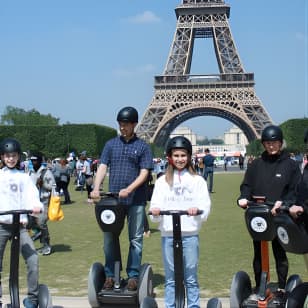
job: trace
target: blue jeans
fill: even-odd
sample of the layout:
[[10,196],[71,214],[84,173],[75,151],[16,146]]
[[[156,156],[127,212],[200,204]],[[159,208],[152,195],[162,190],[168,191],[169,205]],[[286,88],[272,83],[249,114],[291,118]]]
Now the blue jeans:
[[[126,270],[128,278],[137,277],[139,276],[139,271],[141,264],[142,255],[143,239],[144,226],[145,212],[145,205],[132,205],[127,207],[127,222],[128,226],[129,246],[129,251]],[[114,234],[110,232],[104,232],[104,246],[103,248],[105,256],[105,271],[106,277],[114,277],[114,265],[115,261],[121,261],[121,254],[119,236],[118,234]]]
[[[182,237],[183,251],[184,280],[187,296],[187,308],[200,308],[200,299],[198,279],[198,270],[199,248],[199,238],[196,234],[195,236],[188,236]],[[175,308],[175,288],[174,269],[173,246],[173,237],[162,237],[162,247],[163,257],[165,276],[165,308]]]
[[213,192],[213,167],[206,167],[204,168],[204,172],[203,176],[204,178],[207,182],[208,186],[208,190],[209,192]]

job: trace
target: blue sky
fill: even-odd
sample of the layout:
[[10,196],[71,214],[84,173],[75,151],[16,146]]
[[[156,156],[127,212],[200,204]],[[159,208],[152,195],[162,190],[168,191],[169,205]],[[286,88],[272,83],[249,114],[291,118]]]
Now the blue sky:
[[[117,111],[125,105],[135,106],[142,117],[154,94],[154,76],[162,74],[166,63],[176,26],[174,8],[183,1],[177,0],[116,0],[112,1],[100,0],[0,0],[0,115],[8,104],[26,110],[34,108],[43,114],[49,113],[59,118],[61,123],[95,123],[118,128],[115,120]],[[230,27],[245,70],[255,74],[256,92],[273,121],[279,124],[291,118],[308,117],[308,50],[307,46],[308,18],[308,0],[281,1],[275,0],[230,0],[225,2],[231,6]],[[217,63],[211,41],[198,39],[195,46],[191,74],[205,74],[218,73]],[[212,138],[223,134],[224,130],[232,126],[231,122],[215,117],[197,117],[183,124],[191,128],[198,134]]]

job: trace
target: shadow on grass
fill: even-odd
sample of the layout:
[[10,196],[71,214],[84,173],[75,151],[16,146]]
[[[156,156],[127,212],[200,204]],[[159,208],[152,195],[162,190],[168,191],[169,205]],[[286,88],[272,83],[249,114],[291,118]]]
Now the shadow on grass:
[[71,252],[72,250],[70,245],[60,244],[55,244],[57,245],[52,245],[52,248],[53,252]]
[[161,231],[157,229],[150,228],[151,233],[153,234]]
[[165,281],[165,277],[164,276],[160,274],[155,274],[154,272],[153,277],[153,286],[154,288],[158,286],[159,285],[163,285]]

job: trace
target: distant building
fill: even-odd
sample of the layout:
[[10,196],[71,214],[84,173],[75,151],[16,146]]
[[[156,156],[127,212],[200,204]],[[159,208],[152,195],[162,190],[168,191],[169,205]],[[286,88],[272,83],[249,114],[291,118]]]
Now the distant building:
[[246,146],[248,143],[248,141],[246,137],[242,131],[238,127],[234,126],[233,127],[229,129],[231,130],[225,132],[224,135],[224,144],[227,145],[242,145]]
[[170,138],[172,138],[178,136],[184,136],[188,139],[189,139],[192,145],[192,146],[196,146],[197,135],[189,128],[187,127],[178,127],[170,134]]
[[200,153],[204,153],[204,148],[209,148],[211,152],[218,153],[235,152],[239,152],[245,155],[246,149],[246,145],[248,144],[248,140],[242,131],[238,127],[234,126],[224,133],[223,139],[224,143],[223,145],[214,145],[210,144],[201,146],[197,145],[197,136],[190,128],[186,127],[178,127],[171,133],[170,138],[177,136],[184,136],[190,140],[192,144],[194,154]]

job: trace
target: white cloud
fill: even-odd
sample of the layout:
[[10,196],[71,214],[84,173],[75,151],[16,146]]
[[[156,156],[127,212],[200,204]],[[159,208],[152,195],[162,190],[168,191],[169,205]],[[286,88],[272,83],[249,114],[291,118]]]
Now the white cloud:
[[127,19],[129,22],[141,24],[142,23],[149,23],[160,22],[160,18],[153,13],[154,12],[148,11],[144,11],[143,13],[139,14],[136,15],[128,18]]

